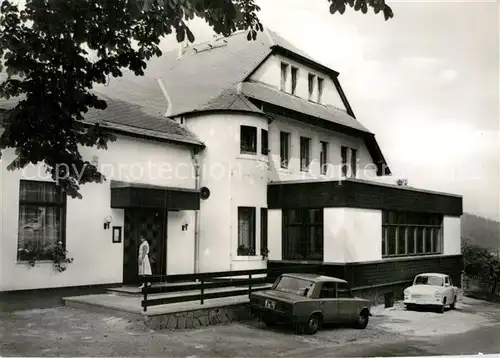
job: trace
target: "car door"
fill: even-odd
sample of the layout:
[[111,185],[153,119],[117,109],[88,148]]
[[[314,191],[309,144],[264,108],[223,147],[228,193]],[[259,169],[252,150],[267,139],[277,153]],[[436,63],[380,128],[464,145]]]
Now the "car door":
[[350,322],[354,320],[358,317],[359,312],[358,311],[358,301],[354,297],[348,285],[344,283],[337,283],[337,295],[339,303],[338,302],[339,308],[339,318],[344,322]]
[[335,282],[323,282],[321,288],[319,296],[319,300],[320,306],[323,312],[324,321],[330,323],[339,321],[339,302],[337,296]]

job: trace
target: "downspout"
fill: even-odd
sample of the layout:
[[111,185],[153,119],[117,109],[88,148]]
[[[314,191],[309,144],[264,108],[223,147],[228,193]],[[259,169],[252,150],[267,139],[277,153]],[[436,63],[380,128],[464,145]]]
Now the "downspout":
[[[194,273],[199,273],[199,247],[200,219],[199,214],[200,210],[199,209],[195,211],[195,224],[194,247]],[[198,190],[200,189],[201,173],[199,159],[198,149],[195,148],[191,151],[195,177],[195,189]]]

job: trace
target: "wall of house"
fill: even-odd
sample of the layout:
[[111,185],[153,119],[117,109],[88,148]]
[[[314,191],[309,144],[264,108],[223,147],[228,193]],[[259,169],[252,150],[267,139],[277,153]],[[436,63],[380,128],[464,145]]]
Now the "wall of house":
[[381,228],[382,222],[382,213],[378,210],[374,210],[350,208],[324,208],[324,262],[339,263],[380,260],[382,257],[381,248],[382,232]]
[[268,242],[269,256],[268,256],[270,260],[282,260],[282,209],[272,209],[268,211]]
[[457,217],[445,216],[443,219],[443,254],[450,255],[461,254],[461,218]]
[[[229,113],[222,114],[203,114],[185,119],[185,125],[205,143],[206,149],[200,154],[201,170],[201,187],[206,186],[210,191],[210,197],[200,202],[200,225],[202,229],[200,233],[199,244],[200,256],[199,266],[201,272],[248,269],[257,269],[265,267],[265,262],[260,254],[260,208],[267,208],[267,156],[261,154],[261,129],[268,129],[267,118],[252,115]],[[256,207],[256,256],[237,256],[238,236],[238,206]],[[240,125],[253,126],[257,128],[257,155],[240,154]]]
[[[190,211],[168,211],[167,238],[167,263],[167,275],[186,274],[194,273],[195,267],[195,211],[188,210]],[[188,225],[186,230],[182,231],[182,226],[186,224]]]
[[[341,157],[341,146],[346,146],[357,150],[357,178],[366,179],[371,179],[376,177],[376,168],[363,140],[309,125],[290,119],[276,119],[269,124],[269,181],[306,180],[314,179],[323,180],[340,179],[342,173],[341,166],[342,162]],[[311,165],[308,172],[304,172],[300,170],[300,137],[303,136],[311,138]],[[290,159],[288,168],[285,169],[280,167],[280,132],[282,131],[290,133]],[[320,141],[324,141],[328,143],[327,161],[328,165],[328,170],[325,176],[320,173]]]
[[[261,82],[280,89],[281,85],[281,62],[289,63],[288,74],[287,76],[288,80],[287,92],[291,93],[291,66],[298,68],[296,91],[295,95],[307,100],[309,99],[309,83],[308,78],[309,72],[324,79],[322,99],[321,103],[333,106],[346,111],[345,106],[338,92],[332,79],[327,74],[321,73],[297,62],[284,57],[280,55],[272,55],[259,67],[251,77],[251,80]],[[318,101],[315,95],[312,101]],[[315,83],[315,88],[317,91],[317,83]]]
[[[40,180],[49,180],[41,165],[29,167],[22,171],[7,171],[6,167],[14,157],[12,150],[5,150],[1,166],[2,200],[9,204],[8,209],[4,206],[2,213],[1,235],[3,240],[2,250],[0,254],[3,268],[1,290],[13,290],[114,283],[122,282],[123,250],[123,243],[112,243],[112,230],[103,230],[103,219],[109,215],[113,216],[111,226],[123,226],[123,210],[111,210],[110,205],[110,182],[85,184],[81,188],[82,200],[68,198],[66,218],[66,245],[69,255],[75,259],[63,273],[55,272],[52,262],[37,262],[35,267],[30,268],[26,262],[17,262],[17,244],[19,203],[19,185],[21,179]],[[107,151],[93,148],[81,148],[81,154],[88,160],[97,160],[99,169],[110,179],[149,184],[190,188],[194,188],[194,177],[185,171],[191,162],[190,150],[185,147],[148,140],[130,138],[119,135],[115,143],[110,143]],[[172,232],[179,226],[172,216]],[[191,245],[192,239],[188,239],[182,244]],[[192,231],[187,231],[184,235],[192,235]],[[168,246],[174,247],[174,242]],[[188,262],[182,268],[187,268]],[[177,270],[175,266],[171,269]]]

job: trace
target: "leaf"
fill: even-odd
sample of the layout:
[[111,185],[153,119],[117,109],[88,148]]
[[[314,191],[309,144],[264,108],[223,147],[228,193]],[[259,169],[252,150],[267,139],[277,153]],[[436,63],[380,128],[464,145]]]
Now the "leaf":
[[189,42],[193,43],[195,40],[195,39],[194,35],[190,29],[186,27],[186,31]]
[[335,14],[336,10],[337,12],[336,4],[333,2],[330,4],[329,11],[331,14]]
[[394,16],[392,9],[388,6],[386,5],[383,11],[385,20],[387,21],[388,20]]
[[176,39],[179,43],[184,41],[185,37],[185,31],[183,27],[179,28],[178,28],[176,32]]
[[251,31],[248,31],[247,36],[247,40],[250,41],[252,40],[252,36]]

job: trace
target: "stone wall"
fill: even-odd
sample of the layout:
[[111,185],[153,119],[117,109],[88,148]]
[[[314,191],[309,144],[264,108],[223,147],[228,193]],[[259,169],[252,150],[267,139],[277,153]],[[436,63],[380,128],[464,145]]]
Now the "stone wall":
[[230,306],[204,309],[184,312],[158,315],[147,317],[145,322],[147,327],[151,329],[158,330],[169,329],[167,330],[180,329],[187,329],[196,328],[213,325],[223,324],[236,321],[244,321],[252,319],[248,305],[249,304],[239,304]]

